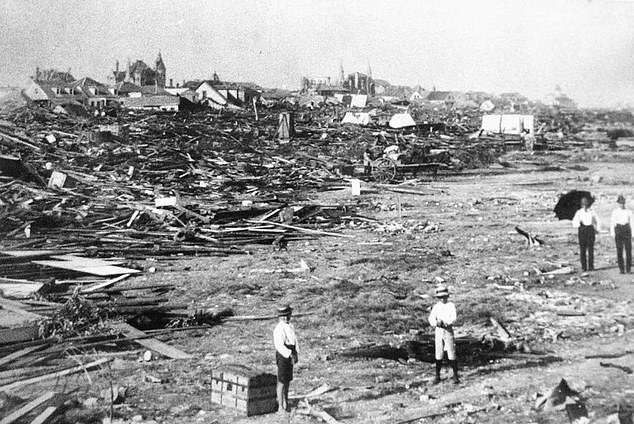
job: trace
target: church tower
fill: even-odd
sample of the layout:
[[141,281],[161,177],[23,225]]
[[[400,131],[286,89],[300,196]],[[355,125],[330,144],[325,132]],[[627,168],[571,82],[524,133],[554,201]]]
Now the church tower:
[[164,88],[166,84],[166,68],[161,55],[160,50],[157,57],[155,63],[156,81],[156,85],[159,87]]

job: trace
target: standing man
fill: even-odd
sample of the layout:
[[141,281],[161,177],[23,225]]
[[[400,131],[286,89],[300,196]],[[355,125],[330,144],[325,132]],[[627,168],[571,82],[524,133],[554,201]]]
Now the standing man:
[[292,309],[289,305],[285,305],[277,309],[279,321],[274,330],[274,343],[276,350],[276,360],[278,371],[277,393],[278,407],[278,412],[283,412],[290,411],[288,401],[289,385],[293,378],[293,365],[298,362],[297,345],[297,340],[293,326],[290,324],[292,313]]
[[584,196],[581,200],[581,208],[575,214],[572,221],[573,227],[578,229],[578,238],[580,249],[580,259],[583,272],[588,271],[594,271],[594,249],[595,235],[598,231],[599,224],[597,216],[590,207],[590,199]]
[[366,176],[370,176],[372,172],[372,150],[371,152],[369,145],[365,150],[363,154],[364,175]]
[[[631,273],[632,257],[631,255],[632,245],[631,239],[632,235],[633,216],[631,211],[626,208],[626,201],[624,195],[619,195],[617,201],[619,207],[612,212],[610,227],[610,233],[615,239],[617,251],[617,257],[619,269],[621,274],[627,273]],[[625,249],[625,261],[622,255]]]
[[457,317],[455,305],[448,301],[449,294],[448,289],[445,285],[439,284],[436,288],[436,297],[440,299],[438,303],[434,305],[428,319],[431,326],[435,328],[435,377],[434,384],[439,384],[441,380],[440,375],[444,353],[446,350],[449,362],[453,370],[453,380],[454,384],[459,384],[459,379],[457,369],[457,365],[455,349],[453,325]]

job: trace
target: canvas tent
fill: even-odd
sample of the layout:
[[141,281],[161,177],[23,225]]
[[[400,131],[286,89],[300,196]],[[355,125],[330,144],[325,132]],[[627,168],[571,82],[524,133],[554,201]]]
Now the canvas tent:
[[367,95],[356,94],[351,96],[351,102],[350,107],[364,108],[365,107],[367,103],[368,97]]
[[400,113],[393,115],[389,122],[389,127],[396,129],[409,127],[416,126],[415,122],[409,113]]
[[499,134],[510,134],[519,135],[527,128],[531,134],[534,134],[534,115],[504,114],[491,114],[482,116],[482,130],[492,133]]
[[362,126],[368,125],[373,122],[369,113],[359,112],[347,112],[342,121],[340,122],[343,124],[347,124],[364,125]]

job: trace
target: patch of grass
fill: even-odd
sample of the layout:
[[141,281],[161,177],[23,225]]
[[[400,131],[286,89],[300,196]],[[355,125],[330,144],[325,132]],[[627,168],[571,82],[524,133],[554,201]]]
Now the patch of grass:
[[528,316],[531,312],[529,305],[508,299],[502,296],[496,296],[483,293],[471,294],[459,295],[454,301],[456,304],[458,312],[458,323],[483,324],[488,325],[489,319],[492,317],[504,323],[511,312],[515,316]]

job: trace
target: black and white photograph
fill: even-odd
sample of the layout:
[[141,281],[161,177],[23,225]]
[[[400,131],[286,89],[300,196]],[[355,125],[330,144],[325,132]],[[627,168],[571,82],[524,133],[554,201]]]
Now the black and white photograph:
[[0,424],[632,424],[634,419],[634,275],[632,271],[632,234],[634,203],[634,0],[0,0]]

